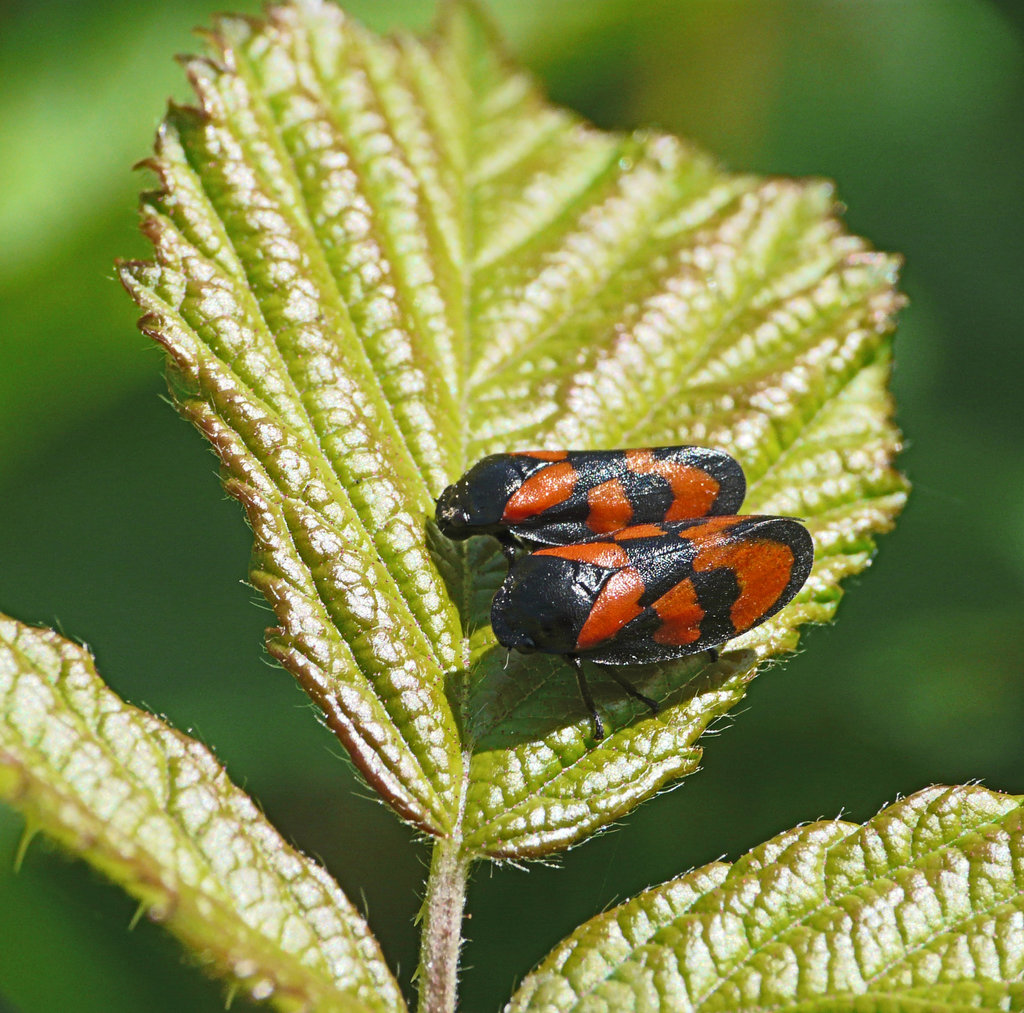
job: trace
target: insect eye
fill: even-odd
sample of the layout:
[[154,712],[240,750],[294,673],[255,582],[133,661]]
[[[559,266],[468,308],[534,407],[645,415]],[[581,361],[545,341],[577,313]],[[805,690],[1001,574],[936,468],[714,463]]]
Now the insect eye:
[[437,504],[436,517],[439,522],[446,525],[458,527],[466,525],[469,519],[468,513],[464,508],[457,505],[448,497],[442,495]]

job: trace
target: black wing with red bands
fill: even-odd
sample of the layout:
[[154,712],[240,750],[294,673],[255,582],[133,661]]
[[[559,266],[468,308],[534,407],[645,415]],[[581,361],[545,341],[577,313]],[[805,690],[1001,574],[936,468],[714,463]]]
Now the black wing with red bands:
[[696,520],[633,525],[607,536],[535,551],[515,563],[496,594],[491,611],[492,626],[499,643],[514,649],[576,656],[603,664],[625,665],[660,662],[708,650],[758,626],[790,602],[808,578],[813,560],[813,542],[807,530],[795,519],[763,516],[714,516]]
[[635,524],[651,522],[677,522],[696,517],[735,514],[745,497],[745,480],[740,464],[723,452],[700,447],[674,446],[606,451],[538,451],[491,455],[478,462],[438,498],[436,516],[439,528],[448,538],[464,538],[476,534],[492,534],[506,543],[531,547],[568,544]]

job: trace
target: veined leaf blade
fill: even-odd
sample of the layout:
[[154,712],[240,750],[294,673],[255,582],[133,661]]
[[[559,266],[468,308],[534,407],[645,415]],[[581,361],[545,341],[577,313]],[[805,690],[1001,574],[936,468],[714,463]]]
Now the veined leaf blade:
[[[656,132],[606,134],[546,102],[531,80],[508,59],[476,7],[449,2],[428,39],[373,37],[323,0],[300,0],[270,10],[264,22],[223,17],[213,35],[214,59],[187,63],[201,109],[171,110],[153,162],[165,189],[145,201],[145,226],[157,249],[156,266],[126,265],[126,283],[147,313],[142,326],[167,348],[178,407],[210,437],[256,532],[252,580],[274,604],[280,626],[269,633],[271,650],[313,695],[364,774],[401,815],[433,834],[456,836],[478,855],[523,857],[563,849],[620,816],[699,763],[699,733],[740,699],[759,662],[796,647],[799,625],[832,618],[844,578],[863,569],[905,499],[906,485],[890,464],[900,445],[887,392],[897,262],[843,231],[829,184],[730,174],[692,146]],[[725,450],[742,462],[750,481],[746,510],[799,515],[816,537],[816,567],[800,596],[770,622],[732,643],[716,667],[691,660],[632,674],[664,707],[653,719],[592,670],[595,692],[612,734],[596,747],[567,666],[555,659],[502,660],[488,625],[489,602],[504,570],[490,543],[452,546],[431,529],[432,497],[485,452],[543,447],[595,448],[692,442]]]
[[0,615],[0,797],[24,813],[30,829],[43,831],[136,896],[151,918],[162,923],[192,949],[212,972],[230,979],[255,999],[266,999],[285,1010],[319,1010],[352,1013],[404,1009],[402,997],[365,922],[325,870],[286,843],[244,792],[235,787],[209,749],[149,714],[124,703],[99,679],[89,652],[51,631],[30,627]]
[[652,889],[584,924],[554,950],[525,981],[508,1006],[509,1013],[556,1009],[565,1013],[604,1010],[634,1011],[670,1008],[685,1013],[767,1008],[805,1013],[839,1010],[959,1010],[1024,1008],[1024,948],[1020,944],[1024,910],[1024,824],[1020,798],[973,787],[930,788],[885,809],[862,826],[839,821],[812,823],[778,836],[731,865],[719,861]]

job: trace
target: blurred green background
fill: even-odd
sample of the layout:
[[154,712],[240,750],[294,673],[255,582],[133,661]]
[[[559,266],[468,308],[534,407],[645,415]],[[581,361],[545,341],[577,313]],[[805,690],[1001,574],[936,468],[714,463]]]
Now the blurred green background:
[[[852,230],[906,256],[905,289],[913,300],[899,327],[894,385],[909,446],[901,460],[916,488],[895,534],[884,538],[875,566],[852,586],[836,626],[809,632],[799,658],[760,677],[722,735],[706,739],[705,770],[552,867],[478,869],[471,887],[463,1009],[496,1010],[521,975],[576,923],[647,885],[722,855],[733,857],[778,831],[818,817],[866,818],[894,797],[932,783],[982,779],[989,787],[1024,793],[1024,453],[1024,351],[1019,322],[1024,284],[1024,56],[1019,8],[969,0],[492,0],[490,6],[513,50],[556,98],[610,128],[653,123],[694,138],[736,169],[834,178]],[[161,399],[160,356],[134,329],[136,312],[113,278],[113,258],[147,254],[135,227],[136,192],[146,181],[129,167],[146,154],[165,99],[187,93],[172,54],[197,47],[189,29],[225,6],[255,12],[257,3],[216,0],[140,4],[119,0],[35,0],[0,5],[0,610],[88,641],[113,689],[207,741],[292,841],[322,859],[364,909],[407,988],[416,957],[415,913],[428,850],[360,788],[301,693],[262,655],[261,632],[269,617],[242,583],[250,544],[240,511],[219,489],[214,461],[202,442]],[[19,874],[0,873],[0,1011],[221,1011],[223,995],[160,930],[144,921],[129,932],[134,905],[117,891],[37,842]],[[374,27],[426,24],[433,10],[428,0],[354,0],[347,6]],[[0,864],[11,866],[22,827],[17,815],[0,810]]]

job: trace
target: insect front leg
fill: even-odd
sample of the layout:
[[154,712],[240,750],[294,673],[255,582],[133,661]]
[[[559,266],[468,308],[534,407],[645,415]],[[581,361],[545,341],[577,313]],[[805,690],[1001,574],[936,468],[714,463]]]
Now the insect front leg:
[[581,696],[585,706],[592,718],[593,726],[593,736],[596,741],[602,740],[605,735],[603,723],[598,712],[580,662],[579,658],[574,655],[567,655],[566,659],[573,668]]

